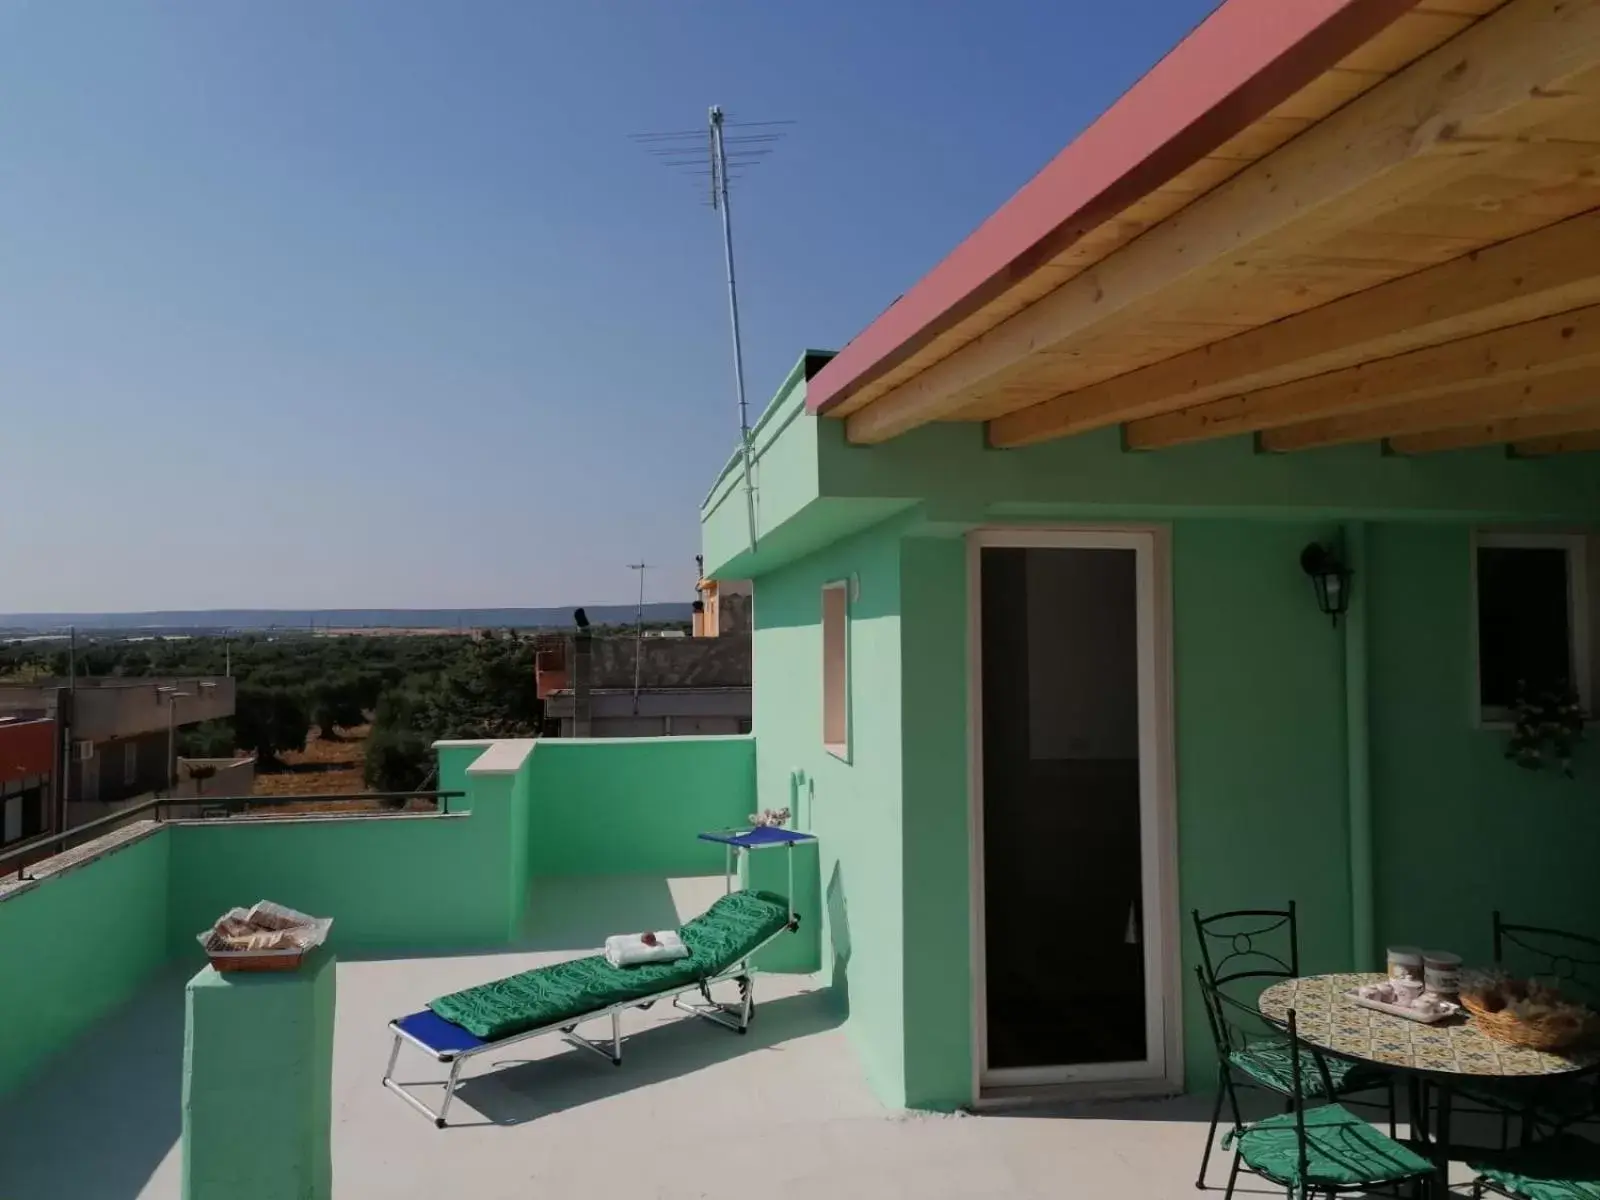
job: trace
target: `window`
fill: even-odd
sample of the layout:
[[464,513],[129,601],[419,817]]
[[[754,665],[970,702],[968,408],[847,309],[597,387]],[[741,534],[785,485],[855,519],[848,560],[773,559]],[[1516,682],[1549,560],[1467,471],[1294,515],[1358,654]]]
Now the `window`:
[[825,748],[836,756],[849,760],[848,666],[849,662],[848,637],[848,599],[847,584],[842,581],[825,585],[822,592],[823,690],[823,740]]
[[45,833],[46,785],[41,785],[22,792],[22,838],[29,838]]
[[1583,536],[1492,532],[1478,534],[1474,551],[1477,621],[1476,638],[1479,709],[1484,720],[1507,721],[1520,694],[1571,690],[1588,706],[1592,671],[1585,543]]
[[45,811],[46,783],[36,778],[24,781],[19,785],[9,785],[13,788],[0,801],[0,845],[26,840],[45,832]]
[[134,741],[124,743],[123,752],[123,780],[124,786],[132,786],[136,784],[138,777],[138,743]]

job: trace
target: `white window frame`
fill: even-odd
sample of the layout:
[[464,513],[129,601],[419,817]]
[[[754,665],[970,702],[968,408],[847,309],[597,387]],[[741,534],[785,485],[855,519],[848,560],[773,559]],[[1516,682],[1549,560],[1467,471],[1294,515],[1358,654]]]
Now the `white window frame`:
[[138,742],[130,740],[123,743],[123,786],[128,787],[134,786],[138,779]]
[[1474,530],[1471,546],[1470,573],[1472,596],[1471,648],[1472,674],[1471,710],[1474,721],[1482,728],[1509,728],[1514,720],[1514,712],[1507,708],[1483,705],[1479,647],[1480,611],[1477,567],[1479,548],[1540,549],[1560,549],[1566,551],[1568,568],[1568,615],[1570,667],[1577,694],[1585,711],[1593,711],[1592,687],[1594,672],[1591,632],[1591,612],[1588,590],[1588,537],[1581,533],[1530,532],[1504,529]]
[[[975,1104],[983,1105],[986,1092],[1003,1095],[1008,1087],[1076,1087],[1084,1097],[1169,1094],[1183,1089],[1184,1067],[1177,840],[1177,804],[1170,529],[1166,524],[1118,524],[1110,525],[1008,526],[982,527],[967,534],[967,632],[969,928],[972,1028],[972,1092]],[[987,1061],[987,967],[983,825],[982,585],[981,552],[987,547],[1133,550],[1137,556],[1138,643],[1140,751],[1140,828],[1146,987],[1146,1058],[1137,1062],[1084,1064],[991,1070]]]
[[[820,618],[822,661],[821,691],[822,695],[821,730],[824,749],[830,754],[847,763],[851,761],[851,688],[850,585],[848,580],[829,580],[821,588],[821,613]],[[839,635],[842,639],[838,701],[841,706],[842,740],[830,738],[830,699],[829,676],[830,656],[829,633],[829,593],[838,593],[842,615]]]

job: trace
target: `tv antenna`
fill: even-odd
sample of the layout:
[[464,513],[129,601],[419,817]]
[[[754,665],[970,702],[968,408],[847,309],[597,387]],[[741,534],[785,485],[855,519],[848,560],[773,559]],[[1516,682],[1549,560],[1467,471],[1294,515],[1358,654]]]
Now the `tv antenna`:
[[[752,445],[745,381],[731,219],[730,180],[741,177],[744,170],[759,165],[785,135],[780,127],[795,124],[790,120],[730,122],[719,104],[709,108],[707,131],[690,130],[637,134],[632,137],[666,165],[709,180],[709,203],[720,214],[724,246],[740,438],[740,449],[750,551],[756,549],[757,529],[752,472]],[[703,160],[697,156],[694,143],[707,136],[708,158]],[[726,132],[730,129],[760,132]]]
[[638,572],[639,578],[638,602],[636,612],[635,666],[633,694],[633,715],[638,716],[643,652],[642,646],[643,624],[643,609],[645,590],[645,574],[652,564],[642,561],[636,564],[628,564],[630,569]]

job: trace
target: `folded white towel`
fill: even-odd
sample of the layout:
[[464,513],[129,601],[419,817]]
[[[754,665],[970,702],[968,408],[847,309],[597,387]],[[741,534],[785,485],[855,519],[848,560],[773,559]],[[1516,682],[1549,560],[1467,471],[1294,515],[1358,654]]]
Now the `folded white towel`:
[[[606,938],[605,955],[611,966],[620,967],[655,962],[674,961],[688,956],[690,951],[684,944],[676,931],[666,930],[650,934],[616,935]],[[652,939],[654,944],[647,943],[646,938]]]

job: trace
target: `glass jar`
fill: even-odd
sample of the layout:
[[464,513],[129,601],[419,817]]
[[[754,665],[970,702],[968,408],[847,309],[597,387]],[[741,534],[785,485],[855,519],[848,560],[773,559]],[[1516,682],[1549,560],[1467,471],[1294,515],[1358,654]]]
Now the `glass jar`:
[[1387,948],[1387,974],[1390,979],[1413,981],[1420,983],[1424,982],[1424,954],[1419,948],[1401,946]]
[[1454,953],[1434,951],[1423,955],[1425,993],[1453,1003],[1459,1000],[1460,987],[1461,957]]

